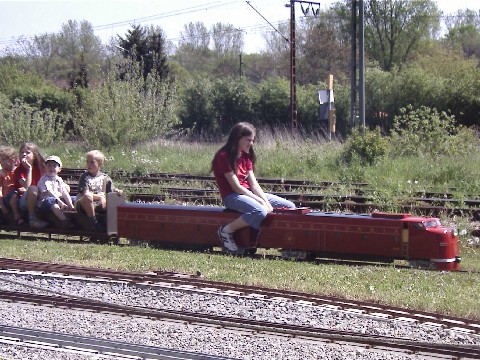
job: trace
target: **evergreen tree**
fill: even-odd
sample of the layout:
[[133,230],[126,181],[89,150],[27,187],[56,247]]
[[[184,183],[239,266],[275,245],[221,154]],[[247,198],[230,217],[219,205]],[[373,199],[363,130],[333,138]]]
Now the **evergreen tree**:
[[159,75],[162,80],[168,77],[169,72],[168,68],[166,50],[166,42],[163,30],[159,27],[154,28],[153,26],[146,28],[139,25],[133,25],[131,30],[129,30],[124,38],[120,36],[118,37],[119,43],[119,47],[124,50],[123,55],[124,57],[138,63],[141,67],[144,79],[154,70]]

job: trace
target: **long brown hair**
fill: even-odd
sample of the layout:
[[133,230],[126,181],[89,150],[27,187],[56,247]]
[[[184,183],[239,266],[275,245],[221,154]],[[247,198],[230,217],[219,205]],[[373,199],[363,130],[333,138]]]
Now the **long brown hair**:
[[44,158],[41,153],[39,147],[34,143],[28,142],[24,142],[20,147],[20,151],[19,149],[20,155],[20,159],[21,157],[21,153],[23,149],[26,149],[31,151],[34,155],[33,166],[38,166],[40,170],[41,173],[43,174],[45,170],[45,162]]
[[[236,167],[237,159],[239,148],[239,141],[242,137],[251,136],[251,135],[256,136],[256,131],[255,127],[251,124],[247,122],[240,122],[235,124],[230,131],[230,133],[226,143],[223,147],[219,149],[215,155],[214,160],[218,153],[225,151],[227,153],[230,167],[235,174],[236,172]],[[256,157],[255,152],[252,145],[249,150],[249,155],[251,160],[254,165],[256,161]],[[213,169],[213,160],[212,162],[212,171]]]

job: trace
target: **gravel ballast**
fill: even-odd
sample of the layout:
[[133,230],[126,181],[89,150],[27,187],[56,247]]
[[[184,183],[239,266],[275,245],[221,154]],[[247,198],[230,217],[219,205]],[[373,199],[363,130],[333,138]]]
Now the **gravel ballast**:
[[[355,331],[366,334],[389,336],[417,341],[480,346],[480,336],[426,325],[383,319],[281,300],[261,300],[238,296],[229,296],[190,291],[171,290],[153,286],[135,285],[119,282],[102,282],[77,279],[20,274],[0,273],[0,289],[7,291],[17,291],[46,294],[59,293],[103,301],[115,304],[197,312],[281,323],[311,326],[339,330]],[[84,311],[43,307],[14,303],[0,302],[1,323],[5,325],[72,334],[189,351],[241,359],[419,359],[423,357],[334,344],[271,336],[252,336],[214,327],[192,325],[179,322],[167,322]],[[100,357],[55,351],[35,349],[19,346],[0,344],[0,359],[91,359]]]

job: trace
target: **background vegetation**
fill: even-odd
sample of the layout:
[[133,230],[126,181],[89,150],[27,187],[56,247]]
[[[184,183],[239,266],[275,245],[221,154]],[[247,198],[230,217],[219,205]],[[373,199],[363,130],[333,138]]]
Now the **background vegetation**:
[[[0,137],[0,142],[17,144],[21,140],[34,140],[44,147],[55,141],[83,141],[87,147],[131,147],[143,142],[181,133],[208,140],[217,139],[238,121],[247,120],[259,126],[278,128],[290,125],[289,49],[285,41],[289,34],[288,26],[279,24],[279,32],[266,33],[267,48],[259,54],[242,54],[243,34],[229,24],[216,23],[210,30],[201,22],[185,24],[177,46],[168,42],[161,27],[135,26],[125,34],[120,34],[107,45],[102,44],[87,21],[69,20],[58,33],[44,34],[21,40],[0,56],[0,113],[7,128]],[[459,11],[455,14],[442,14],[433,0],[395,1],[365,1],[366,79],[366,124],[369,129],[380,128],[382,135],[390,135],[394,127],[394,118],[402,115],[401,108],[416,111],[426,107],[434,119],[444,113],[456,120],[453,125],[478,126],[480,104],[480,74],[478,70],[480,51],[480,13],[474,10]],[[333,138],[343,141],[359,125],[355,114],[351,115],[350,94],[351,1],[344,0],[336,3],[316,16],[300,17],[297,22],[297,103],[299,130],[326,136],[326,125],[318,120],[318,90],[326,88],[327,74],[333,74],[335,79],[335,104],[337,112],[337,132]],[[29,130],[17,134],[11,130],[13,123]],[[50,124],[40,128],[36,119],[43,119]]]

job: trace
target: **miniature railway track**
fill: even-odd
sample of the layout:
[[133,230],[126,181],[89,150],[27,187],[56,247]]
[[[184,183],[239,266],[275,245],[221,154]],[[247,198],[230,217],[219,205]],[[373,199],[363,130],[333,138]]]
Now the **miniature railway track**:
[[[372,212],[376,210],[385,211],[394,208],[398,211],[437,216],[441,214],[456,215],[471,215],[475,217],[480,217],[480,200],[475,198],[462,200],[456,199],[452,193],[444,192],[440,193],[423,191],[412,194],[407,198],[399,196],[397,199],[386,204],[367,195],[370,191],[367,183],[355,183],[347,184],[330,181],[322,181],[315,183],[305,180],[259,178],[259,183],[267,190],[295,202],[299,206],[304,206],[324,211],[336,210],[360,213]],[[154,173],[142,176],[122,171],[112,171],[111,176],[117,181],[123,183],[123,187],[131,193],[130,197],[131,201],[152,202],[161,202],[175,200],[179,202],[185,202],[209,205],[220,205],[220,200],[213,177],[183,174],[161,173]],[[72,193],[76,192],[77,180],[84,169],[62,169],[62,175],[70,184]],[[194,187],[203,183],[203,188],[193,187],[179,187],[180,183],[191,183]],[[347,191],[349,194],[321,194],[326,191],[330,193],[336,189],[340,193]],[[152,185],[156,186],[157,193],[153,194],[147,192]],[[170,184],[174,186],[164,186]]]
[[141,285],[162,287],[168,289],[178,289],[183,291],[202,292],[240,296],[249,298],[268,299],[282,299],[303,304],[325,307],[332,310],[344,311],[362,316],[371,316],[383,319],[422,323],[441,328],[448,328],[467,333],[480,334],[480,321],[439,314],[360,301],[343,299],[335,297],[315,295],[283,290],[270,289],[254,286],[242,285],[205,280],[192,275],[169,272],[149,273],[136,273],[121,271],[55,264],[0,258],[0,271],[10,271],[27,272],[32,275],[49,273],[64,276],[77,276],[114,281],[121,281]]
[[[274,193],[292,201],[298,206],[324,211],[338,210],[356,213],[367,213],[375,211],[386,211],[394,207],[400,212],[420,214],[432,216],[439,216],[440,214],[457,215],[469,215],[478,217],[480,213],[480,207],[453,207],[449,205],[419,205],[415,203],[404,205],[399,204],[395,205],[390,204],[370,203],[367,198],[347,196],[330,196],[311,194],[305,194],[283,193],[274,192]],[[153,194],[143,193],[135,193],[130,195],[130,200],[136,202],[162,202],[172,201],[208,205],[222,205],[216,191],[205,189],[192,189],[164,188],[162,193]]]

